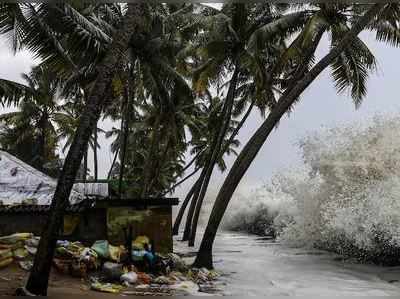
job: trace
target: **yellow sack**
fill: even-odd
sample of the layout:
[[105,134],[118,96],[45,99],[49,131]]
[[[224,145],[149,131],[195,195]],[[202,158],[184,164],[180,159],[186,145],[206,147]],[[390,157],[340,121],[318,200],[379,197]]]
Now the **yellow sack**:
[[3,249],[5,250],[0,250],[0,261],[6,260],[6,259],[14,257],[13,256],[13,254],[11,249]]
[[146,244],[150,244],[150,239],[146,236],[139,236],[133,241],[133,245],[132,243],[134,249],[143,250],[144,250],[144,245]]
[[124,250],[125,249],[121,246],[114,246],[110,244],[109,244],[108,248],[109,252],[109,255],[110,259],[118,263],[119,263],[121,259],[121,255],[123,254]]
[[0,260],[0,268],[3,268],[9,265],[13,262],[13,258],[11,257],[12,258],[8,258],[6,259]]
[[19,242],[24,241],[33,237],[33,234],[31,233],[17,233],[7,236],[0,237],[0,244],[8,244],[10,245],[15,244]]

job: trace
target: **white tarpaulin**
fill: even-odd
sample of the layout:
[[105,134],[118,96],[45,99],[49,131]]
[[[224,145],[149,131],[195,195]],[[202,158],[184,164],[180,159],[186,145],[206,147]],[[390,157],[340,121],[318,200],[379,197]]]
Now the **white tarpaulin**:
[[[27,201],[30,201],[39,205],[50,205],[57,183],[56,180],[46,175],[32,167],[6,152],[0,150],[0,203],[7,205],[20,204]],[[85,192],[78,192],[83,187],[76,187],[79,189],[71,191],[70,201],[71,205],[77,203],[83,200]],[[104,185],[101,189],[104,196],[108,196],[108,187],[106,193]]]

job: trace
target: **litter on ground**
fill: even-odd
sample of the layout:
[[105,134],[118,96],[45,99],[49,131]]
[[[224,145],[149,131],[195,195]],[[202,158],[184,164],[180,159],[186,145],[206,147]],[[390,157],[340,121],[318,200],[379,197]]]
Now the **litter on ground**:
[[[213,281],[218,278],[218,272],[202,269],[191,269],[178,254],[171,253],[164,255],[156,253],[151,247],[151,240],[145,236],[140,236],[132,241],[132,252],[129,254],[125,246],[116,246],[105,240],[97,240],[89,247],[79,242],[72,242],[64,240],[58,241],[53,262],[53,266],[59,273],[82,279],[87,286],[81,286],[88,290],[125,295],[150,295],[154,296],[161,295],[194,295],[209,290],[213,291]],[[33,268],[33,260],[39,244],[40,238],[28,233],[18,233],[0,238],[0,268],[6,267],[15,262],[22,270],[29,271]]]

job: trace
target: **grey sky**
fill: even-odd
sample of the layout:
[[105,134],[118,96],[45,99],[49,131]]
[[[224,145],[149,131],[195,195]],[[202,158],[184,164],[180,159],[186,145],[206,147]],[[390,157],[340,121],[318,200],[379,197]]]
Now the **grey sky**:
[[[349,95],[337,95],[329,74],[329,70],[324,72],[303,94],[301,103],[296,106],[290,117],[285,116],[278,127],[273,133],[258,155],[256,160],[247,173],[239,189],[239,193],[247,193],[269,179],[273,173],[283,168],[299,164],[301,160],[300,152],[295,144],[297,140],[308,132],[326,126],[333,126],[354,121],[363,121],[377,114],[394,114],[400,112],[399,85],[399,77],[400,61],[398,60],[400,49],[393,48],[377,42],[370,35],[364,34],[362,36],[377,57],[379,64],[379,71],[372,76],[369,82],[368,95],[359,109],[355,110]],[[26,52],[18,53],[15,57],[3,42],[0,46],[0,77],[5,79],[20,80],[19,73],[28,71],[33,63],[32,57]],[[253,131],[260,125],[262,120],[257,111],[251,115],[249,120],[240,133],[239,138],[244,145]],[[110,141],[102,137],[100,141],[103,145],[100,154],[100,175],[103,176],[107,173],[112,157],[109,150]],[[214,194],[223,180],[223,175],[217,171],[213,178],[210,194]],[[182,197],[192,182],[186,184],[181,188],[177,190],[176,195]],[[327,41],[323,42],[318,51],[320,56],[327,51]],[[99,125],[105,129],[109,128],[113,125],[109,122]],[[228,158],[229,166],[234,159]],[[4,111],[1,107],[0,112]]]

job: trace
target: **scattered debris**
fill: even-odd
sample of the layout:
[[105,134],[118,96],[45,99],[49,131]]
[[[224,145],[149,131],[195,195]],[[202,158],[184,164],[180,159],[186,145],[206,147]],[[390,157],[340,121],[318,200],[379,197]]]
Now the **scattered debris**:
[[107,280],[110,281],[120,281],[120,279],[124,272],[123,273],[123,269],[122,264],[115,263],[111,262],[105,262],[102,269],[102,272]]
[[111,293],[119,293],[125,288],[122,286],[117,284],[107,283],[105,283],[95,282],[91,284],[91,289],[102,292]]
[[[157,254],[152,251],[150,240],[145,236],[139,236],[132,243],[132,250],[131,254],[133,265],[129,263],[128,252],[124,246],[114,246],[106,240],[98,240],[90,248],[79,242],[58,241],[53,262],[55,269],[63,274],[81,278],[88,283],[86,289],[109,293],[120,293],[124,295],[134,295],[163,296],[197,294],[201,292],[214,293],[218,290],[213,281],[220,275],[216,272],[205,269],[190,269],[181,257],[173,253],[165,255]],[[33,258],[36,253],[40,238],[27,233],[20,233],[0,238],[0,268],[5,267],[16,261],[20,268],[29,272],[33,266]]]
[[132,271],[127,273],[126,273],[120,276],[120,280],[122,283],[135,284],[138,282],[138,274],[136,272]]

